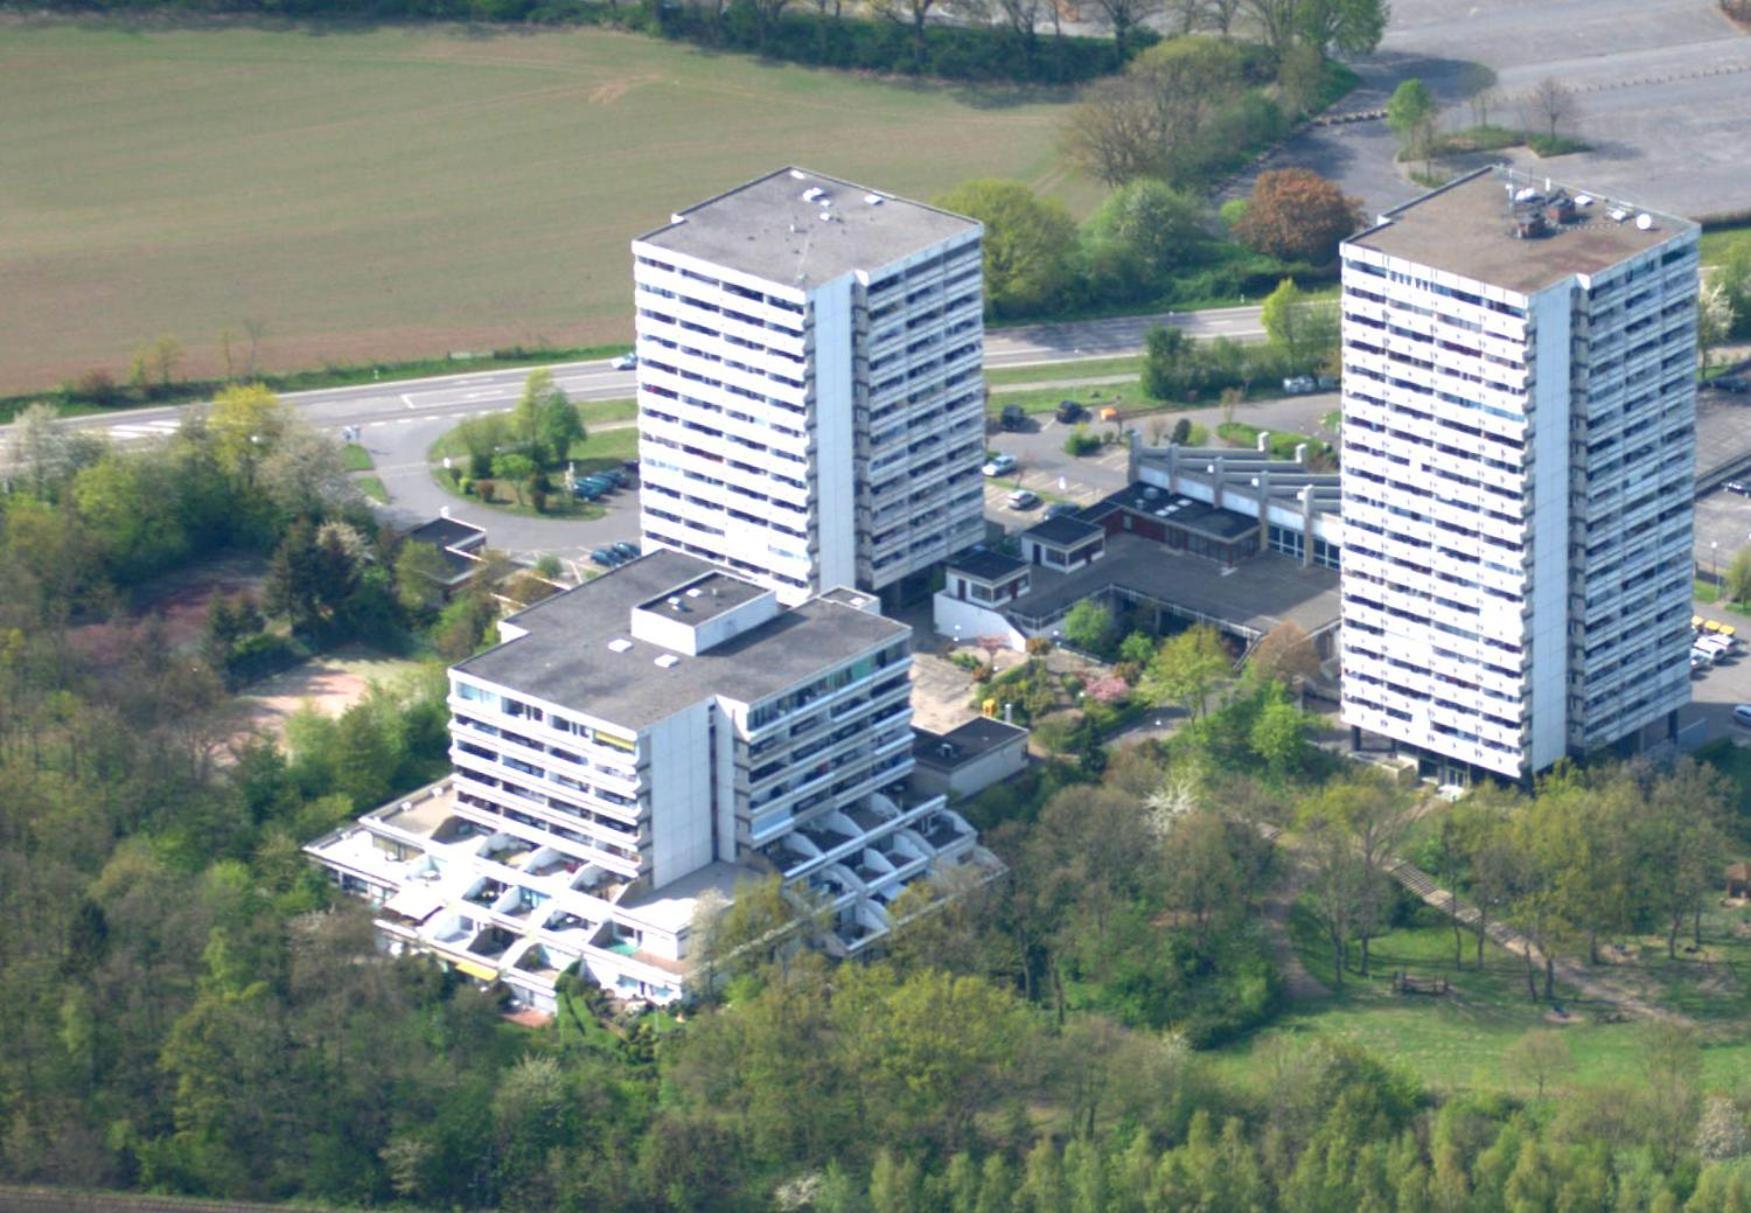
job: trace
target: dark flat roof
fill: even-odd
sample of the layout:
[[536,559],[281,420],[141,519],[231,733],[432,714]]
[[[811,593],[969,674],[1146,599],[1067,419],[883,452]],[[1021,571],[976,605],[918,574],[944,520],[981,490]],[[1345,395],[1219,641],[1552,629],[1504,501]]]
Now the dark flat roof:
[[1109,537],[1105,556],[1077,569],[1063,573],[1043,566],[1035,568],[1031,591],[1006,607],[1008,613],[1038,619],[1055,615],[1087,597],[1119,589],[1251,636],[1260,636],[1284,621],[1293,621],[1310,635],[1336,624],[1340,617],[1339,577],[1336,571],[1316,565],[1303,568],[1297,560],[1269,551],[1249,557],[1229,570],[1217,561],[1175,551],[1141,536],[1120,533]]
[[[976,222],[965,217],[789,165],[677,213],[675,222],[638,238],[640,242],[722,265],[774,283],[808,289],[857,270],[874,270],[977,227]],[[812,189],[824,190],[829,206],[801,196]]]
[[[510,623],[529,632],[454,666],[458,672],[632,729],[643,728],[717,693],[742,702],[755,702],[808,681],[828,667],[909,635],[907,626],[838,602],[815,598],[697,656],[679,655],[672,667],[659,667],[654,660],[672,650],[630,637],[631,610],[654,599],[659,600],[713,572],[734,579],[731,573],[681,553],[661,549],[510,616]],[[617,652],[608,643],[623,640],[629,646]]]
[[1225,541],[1238,538],[1257,528],[1259,524],[1258,518],[1210,504],[1139,482],[1117,491],[1081,512],[1091,521],[1098,520],[1116,508],[1124,508]]
[[1062,515],[1041,521],[1023,532],[1024,536],[1058,547],[1072,547],[1102,533],[1105,528],[1071,515]]
[[443,549],[483,538],[486,534],[483,528],[453,519],[440,517],[427,522],[409,531],[405,537],[409,541],[432,544]]
[[1028,567],[1027,563],[1015,557],[992,550],[965,553],[950,559],[948,567],[973,579],[992,584],[999,583]]
[[[917,761],[938,769],[951,770],[993,750],[1019,741],[1024,744],[1028,733],[1026,729],[987,717],[978,717],[963,724],[946,734],[940,734],[914,726],[914,755]],[[946,752],[944,746],[952,747],[952,752]]]
[[[1657,246],[1696,227],[1690,221],[1570,188],[1570,196],[1592,196],[1592,204],[1577,211],[1577,220],[1544,237],[1521,239],[1510,233],[1509,189],[1543,189],[1545,179],[1488,168],[1427,194],[1381,216],[1384,222],[1347,242],[1527,296],[1576,274],[1590,275]],[[1652,224],[1646,231],[1637,226],[1636,215],[1648,213]],[[1628,212],[1621,223],[1610,218],[1612,210]]]

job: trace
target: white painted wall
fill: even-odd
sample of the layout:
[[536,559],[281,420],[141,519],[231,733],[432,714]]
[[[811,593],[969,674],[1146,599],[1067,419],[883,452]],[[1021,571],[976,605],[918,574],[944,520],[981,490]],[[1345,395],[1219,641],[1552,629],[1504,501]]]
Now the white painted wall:
[[1531,723],[1529,757],[1532,769],[1539,770],[1563,756],[1567,735],[1568,613],[1570,563],[1569,536],[1571,364],[1570,352],[1574,283],[1569,279],[1530,298],[1529,311],[1534,328],[1532,360],[1536,375],[1532,404],[1533,506],[1529,640],[1531,663],[1529,686]]
[[650,754],[649,783],[653,808],[650,820],[651,836],[651,885],[658,888],[713,861],[713,823],[709,734],[711,704],[704,700],[650,727],[645,731]]
[[812,588],[814,592],[855,583],[857,568],[855,441],[853,377],[853,277],[848,274],[811,292],[814,333],[813,375],[815,391],[814,409],[816,453],[811,472],[815,497],[815,517],[819,547]]

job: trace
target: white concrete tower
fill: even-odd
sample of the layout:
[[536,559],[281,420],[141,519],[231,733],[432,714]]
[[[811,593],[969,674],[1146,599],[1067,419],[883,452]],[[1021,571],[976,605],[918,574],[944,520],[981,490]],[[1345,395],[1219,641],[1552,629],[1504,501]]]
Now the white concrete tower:
[[1471,767],[1515,777],[1638,735],[1687,703],[1695,414],[1697,227],[1686,220],[1487,168],[1400,207],[1343,246],[1343,720],[1416,749],[1458,779]]
[[882,592],[982,539],[983,377],[981,226],[966,218],[795,168],[787,167],[674,215],[670,224],[634,241],[643,535],[647,546],[670,548],[722,564],[773,586],[787,603],[845,584]]

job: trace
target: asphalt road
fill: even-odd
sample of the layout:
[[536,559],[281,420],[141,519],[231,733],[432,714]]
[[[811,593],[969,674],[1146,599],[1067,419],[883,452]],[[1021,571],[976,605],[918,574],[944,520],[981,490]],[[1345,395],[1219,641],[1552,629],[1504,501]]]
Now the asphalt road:
[[[618,493],[606,501],[608,516],[587,522],[524,517],[470,508],[432,483],[424,455],[431,443],[466,416],[507,411],[520,395],[529,368],[512,368],[285,394],[312,426],[332,432],[355,426],[392,499],[384,516],[404,526],[431,518],[444,508],[487,527],[491,544],[520,556],[550,552],[573,560],[606,542],[637,539],[636,494]],[[1150,315],[987,330],[986,366],[996,368],[1065,363],[1140,353],[1148,329],[1168,323],[1199,337],[1262,338],[1257,306],[1188,313]],[[615,370],[605,360],[550,365],[556,383],[578,402],[630,399],[635,393],[635,373]],[[148,440],[173,433],[192,404],[104,414],[68,420],[68,427],[102,431],[121,442]]]

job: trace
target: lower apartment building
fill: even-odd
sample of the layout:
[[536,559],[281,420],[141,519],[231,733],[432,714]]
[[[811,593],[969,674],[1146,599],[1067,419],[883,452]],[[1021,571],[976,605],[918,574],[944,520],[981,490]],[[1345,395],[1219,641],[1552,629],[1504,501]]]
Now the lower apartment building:
[[451,668],[452,777],[410,799],[385,806],[305,848],[343,886],[379,907],[378,928],[391,949],[427,950],[477,981],[502,982],[530,1006],[552,1008],[555,977],[574,965],[619,997],[669,1003],[684,991],[701,911],[733,899],[740,884],[779,876],[788,890],[829,911],[828,951],[858,954],[890,930],[889,907],[908,885],[963,864],[977,880],[1002,870],[944,798],[911,791],[910,628],[877,615],[873,596],[841,588],[786,609],[772,590],[680,552],[657,552],[505,619],[498,646]]

